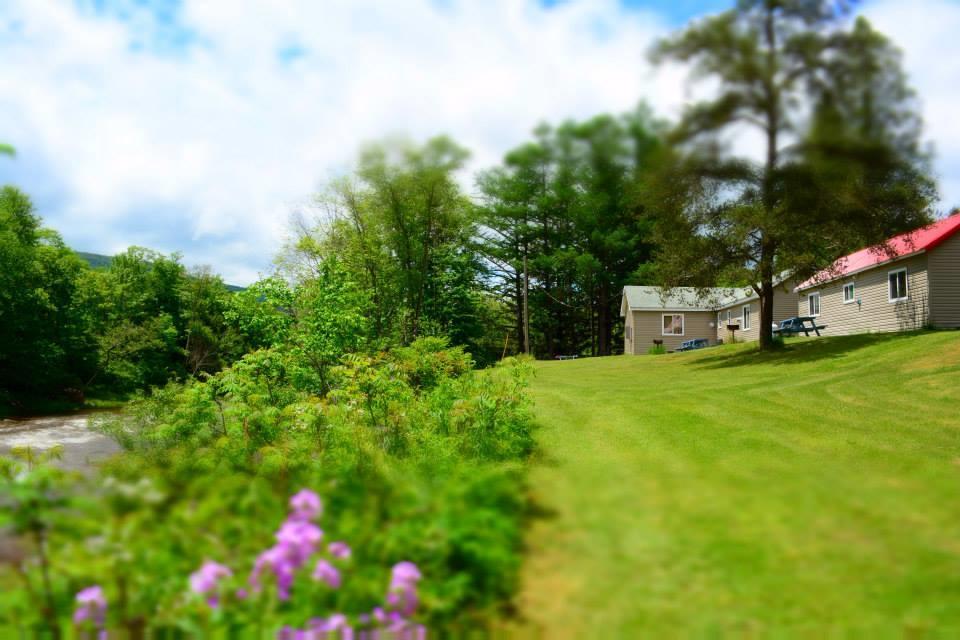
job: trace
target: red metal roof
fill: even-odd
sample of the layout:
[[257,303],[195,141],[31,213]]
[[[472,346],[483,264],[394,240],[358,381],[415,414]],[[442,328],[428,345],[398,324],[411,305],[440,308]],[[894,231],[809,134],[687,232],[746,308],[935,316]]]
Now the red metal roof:
[[949,238],[960,229],[960,209],[950,216],[925,227],[893,237],[884,244],[863,249],[839,259],[832,268],[824,270],[799,285],[797,290],[806,288],[829,281],[916,253],[931,250]]

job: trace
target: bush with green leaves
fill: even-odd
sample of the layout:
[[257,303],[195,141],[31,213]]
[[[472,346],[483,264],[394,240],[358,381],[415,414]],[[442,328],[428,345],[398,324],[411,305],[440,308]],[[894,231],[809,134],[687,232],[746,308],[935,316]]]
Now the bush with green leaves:
[[[523,521],[527,508],[524,461],[532,448],[532,418],[525,388],[531,367],[525,360],[510,360],[495,369],[473,370],[469,355],[441,339],[427,338],[387,352],[345,354],[328,370],[327,393],[318,394],[302,351],[285,345],[254,351],[217,374],[167,386],[133,400],[124,413],[100,418],[97,427],[120,443],[125,451],[103,466],[98,476],[62,487],[72,497],[68,525],[50,527],[49,563],[55,568],[57,601],[67,605],[77,590],[100,584],[110,603],[109,620],[131,634],[172,629],[208,634],[258,622],[269,628],[302,625],[318,602],[329,611],[368,611],[382,601],[389,565],[412,560],[424,574],[422,621],[434,628],[475,628],[508,603],[517,586]],[[308,605],[288,602],[219,618],[185,596],[185,578],[208,558],[235,568],[264,548],[284,514],[285,498],[304,485],[317,489],[337,518],[324,527],[327,539],[351,541],[350,577],[336,593],[318,592]],[[12,606],[15,596],[0,596],[0,616],[24,627],[43,623],[40,610]],[[68,511],[52,508],[61,522]]]

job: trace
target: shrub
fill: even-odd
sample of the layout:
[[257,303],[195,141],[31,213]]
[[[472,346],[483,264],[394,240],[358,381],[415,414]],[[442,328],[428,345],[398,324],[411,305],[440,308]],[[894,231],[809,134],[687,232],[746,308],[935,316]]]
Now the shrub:
[[[123,600],[122,611],[111,605],[110,617],[133,632],[138,625],[153,631],[171,628],[203,634],[209,624],[228,624],[184,614],[183,579],[209,558],[235,570],[272,536],[271,523],[283,518],[282,499],[299,486],[317,487],[340,517],[324,531],[330,539],[354,541],[350,584],[333,592],[311,593],[332,611],[369,611],[382,597],[385,567],[404,560],[415,562],[431,579],[423,587],[423,621],[431,626],[481,625],[489,613],[507,604],[517,584],[526,501],[524,459],[533,448],[532,417],[525,388],[531,369],[527,360],[511,359],[491,370],[473,371],[468,354],[432,337],[389,352],[345,355],[327,376],[328,391],[321,396],[299,386],[296,372],[307,365],[296,352],[279,347],[258,350],[205,380],[172,385],[136,397],[122,414],[98,419],[97,427],[114,438],[125,451],[104,465],[100,476],[61,487],[76,498],[68,526],[51,526],[51,565],[57,569],[53,587],[64,604],[79,590],[94,584],[104,587],[110,601]],[[25,607],[5,611],[0,605],[0,617],[34,623],[40,614]],[[289,623],[301,626],[310,613],[299,608]],[[254,620],[231,618],[230,624],[251,624]]]

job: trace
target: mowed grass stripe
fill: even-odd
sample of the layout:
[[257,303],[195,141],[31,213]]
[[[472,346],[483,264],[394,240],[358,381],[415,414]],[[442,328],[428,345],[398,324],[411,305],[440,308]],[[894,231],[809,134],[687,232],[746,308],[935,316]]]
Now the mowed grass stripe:
[[532,494],[547,515],[531,525],[521,609],[532,630],[546,637],[719,634],[781,636],[870,634],[897,637],[908,631],[950,634],[960,626],[960,332],[927,332],[793,341],[781,353],[757,354],[751,345],[734,345],[692,353],[539,363],[533,390],[540,422],[541,461],[532,470]]

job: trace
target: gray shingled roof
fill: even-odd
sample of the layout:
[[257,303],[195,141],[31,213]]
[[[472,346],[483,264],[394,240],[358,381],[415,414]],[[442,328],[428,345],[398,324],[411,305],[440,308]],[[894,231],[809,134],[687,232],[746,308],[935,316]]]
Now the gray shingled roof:
[[[726,287],[699,289],[691,287],[678,287],[667,290],[656,286],[626,286],[623,290],[623,300],[621,306],[621,316],[625,315],[626,306],[633,310],[716,311],[722,308],[759,298],[752,287]],[[773,286],[781,286],[789,277],[789,272],[782,272],[775,277]]]
[[730,304],[756,296],[752,288],[716,288],[700,289],[689,287],[678,287],[667,290],[654,286],[625,286],[623,292],[624,298],[621,308],[621,315],[625,315],[627,305],[631,310],[708,311],[715,311]]

